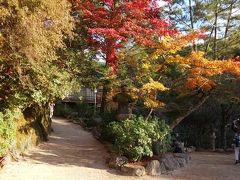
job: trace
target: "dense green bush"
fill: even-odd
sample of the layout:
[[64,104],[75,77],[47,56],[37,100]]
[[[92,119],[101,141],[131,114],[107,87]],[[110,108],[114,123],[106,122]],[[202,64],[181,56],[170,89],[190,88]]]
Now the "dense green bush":
[[109,111],[105,111],[105,112],[101,114],[101,116],[103,120],[100,126],[101,132],[101,138],[112,143],[114,143],[115,137],[115,136],[112,131],[111,128],[111,126],[109,124],[113,122],[117,122],[118,120],[116,118],[117,112],[113,110]]
[[111,110],[109,111],[105,111],[105,112],[101,114],[101,116],[103,120],[104,125],[107,125],[105,126],[110,125],[108,124],[114,121],[117,121],[116,117],[117,115],[117,110]]
[[93,104],[92,106],[87,103],[81,102],[82,103],[77,103],[74,107],[74,109],[78,114],[79,117],[89,118],[93,117],[94,113],[94,108]]
[[94,107],[86,103],[84,103],[80,102],[82,103],[73,103],[69,104],[65,103],[57,103],[55,106],[54,111],[54,115],[59,116],[66,117],[70,116],[75,113],[78,117],[85,118],[92,118],[94,115]]
[[61,103],[57,103],[55,106],[54,110],[54,114],[55,116],[66,117],[70,116],[74,111],[69,105]]
[[[156,119],[146,120],[142,117],[133,117],[133,118],[120,122],[114,122],[110,123],[109,127],[111,132],[115,135],[115,140],[114,145],[116,149],[119,154],[128,156],[132,160],[136,161],[141,159],[142,156],[153,156],[153,142],[165,142],[161,145],[168,146],[170,143],[169,134],[170,128],[166,125],[164,121],[158,120]],[[164,147],[162,148],[166,150],[168,148]]]
[[9,110],[7,110],[3,112],[0,112],[0,157],[6,154],[11,144],[13,139],[14,139],[16,131],[16,125],[14,121],[15,117],[17,117],[17,115],[21,112],[17,111],[13,112]]

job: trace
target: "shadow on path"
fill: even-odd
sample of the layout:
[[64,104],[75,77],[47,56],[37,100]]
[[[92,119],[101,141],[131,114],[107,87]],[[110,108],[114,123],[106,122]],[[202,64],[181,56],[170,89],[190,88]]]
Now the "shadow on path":
[[44,143],[40,145],[38,151],[33,151],[24,158],[29,159],[37,164],[41,163],[54,165],[61,166],[78,166],[94,168],[101,169],[106,169],[105,161],[106,161],[107,154],[104,146],[93,137],[90,133],[85,131],[82,127],[75,125],[68,121],[64,119],[55,118],[53,121],[53,127],[54,131],[49,138],[49,141]]

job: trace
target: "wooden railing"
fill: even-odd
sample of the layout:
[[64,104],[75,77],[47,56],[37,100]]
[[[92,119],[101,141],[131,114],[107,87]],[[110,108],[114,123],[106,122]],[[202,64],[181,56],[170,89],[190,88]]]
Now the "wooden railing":
[[[63,99],[63,102],[85,102],[90,104],[94,104],[95,102],[95,92],[93,90],[87,89],[83,89],[79,92],[75,92],[71,94],[70,94]],[[102,90],[100,89],[99,88],[96,94],[96,103],[99,104],[101,103],[102,95]]]

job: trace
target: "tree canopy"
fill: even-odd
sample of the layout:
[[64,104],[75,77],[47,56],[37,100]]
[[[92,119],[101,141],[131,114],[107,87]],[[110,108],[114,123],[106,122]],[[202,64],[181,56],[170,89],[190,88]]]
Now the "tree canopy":
[[65,47],[64,38],[72,36],[72,31],[74,26],[73,19],[70,15],[70,4],[64,0],[51,1],[51,0],[38,1],[30,0],[14,0],[8,1],[2,0],[0,4],[0,62],[1,66],[0,89],[1,93],[0,97],[1,105],[1,109],[12,106],[24,108],[30,104],[46,102],[50,99],[56,96],[62,96],[66,90],[63,84],[68,84],[68,73],[61,68],[60,63],[65,60],[59,57],[57,53],[59,49]]
[[85,1],[77,0],[76,1],[72,0],[73,7],[76,19],[80,21],[79,26],[81,26],[81,30],[85,31],[88,35],[85,40],[89,44],[88,48],[92,48],[98,51],[104,58],[106,60],[106,64],[113,68],[114,72],[117,68],[118,61],[117,54],[118,49],[126,45],[126,43],[131,46],[131,45],[137,43],[146,46],[154,46],[154,40],[166,35],[170,35],[175,33],[175,30],[170,29],[170,24],[164,19],[159,17],[160,9],[157,5],[156,1],[148,0],[138,1],[132,0],[134,1],[101,0],[93,1],[89,0]]

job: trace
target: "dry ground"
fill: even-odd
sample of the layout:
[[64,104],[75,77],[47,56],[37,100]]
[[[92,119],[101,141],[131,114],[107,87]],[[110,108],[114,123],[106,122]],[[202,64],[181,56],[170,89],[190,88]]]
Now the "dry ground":
[[179,170],[175,171],[171,175],[159,177],[153,177],[147,176],[139,178],[119,175],[115,170],[111,170],[106,166],[105,162],[107,155],[107,153],[103,145],[93,138],[91,134],[85,131],[79,126],[71,123],[63,119],[54,119],[53,122],[54,133],[50,136],[49,142],[41,144],[38,148],[32,149],[23,159],[18,162],[13,162],[7,165],[0,173],[0,180],[134,180],[132,179],[147,180],[156,179],[165,180],[169,179],[196,180],[204,179],[209,180],[240,180],[240,165],[233,165],[233,154],[201,153],[196,153],[192,154],[192,161],[188,166]]

